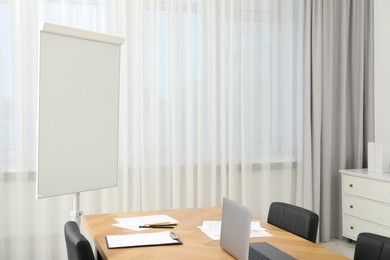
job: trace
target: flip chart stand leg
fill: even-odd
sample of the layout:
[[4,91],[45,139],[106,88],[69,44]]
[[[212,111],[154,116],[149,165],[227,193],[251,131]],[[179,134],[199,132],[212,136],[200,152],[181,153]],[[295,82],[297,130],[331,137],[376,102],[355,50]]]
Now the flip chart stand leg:
[[80,211],[80,193],[78,192],[73,195],[73,209],[70,213],[70,217],[72,221],[74,221],[79,225],[80,225],[80,221],[82,213],[82,211]]

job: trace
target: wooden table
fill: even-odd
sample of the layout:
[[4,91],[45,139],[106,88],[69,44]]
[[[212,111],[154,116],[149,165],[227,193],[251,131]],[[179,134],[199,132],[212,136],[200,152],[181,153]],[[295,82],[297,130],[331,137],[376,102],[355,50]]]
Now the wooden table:
[[[214,208],[198,208],[143,212],[129,213],[115,213],[109,214],[87,215],[82,217],[83,223],[94,241],[96,247],[103,259],[115,260],[134,259],[183,259],[187,260],[194,259],[234,259],[219,246],[220,240],[212,240],[201,231],[197,226],[201,226],[204,220],[221,220],[221,207]],[[113,226],[111,225],[116,223],[115,218],[165,214],[179,221],[179,225],[171,230],[178,234],[184,245],[143,247],[112,249],[108,249],[105,240],[105,235],[128,234],[136,233],[140,235],[140,232],[128,230]],[[267,242],[271,244],[297,259],[313,259],[318,260],[325,259],[327,260],[348,259],[348,258],[299,237],[267,223],[260,221],[262,227],[266,228],[274,236],[268,237],[251,238],[251,242]],[[167,229],[149,229],[141,233],[169,230]]]

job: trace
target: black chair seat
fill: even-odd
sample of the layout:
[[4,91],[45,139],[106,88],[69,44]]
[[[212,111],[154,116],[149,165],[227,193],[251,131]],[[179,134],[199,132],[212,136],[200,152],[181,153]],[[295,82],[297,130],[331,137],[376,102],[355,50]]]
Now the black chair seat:
[[76,222],[72,221],[68,221],[64,227],[65,238],[67,250],[68,258],[70,260],[95,260],[91,246],[88,240],[82,235]]
[[357,240],[355,249],[354,260],[390,260],[390,238],[383,236],[371,233],[360,233]]
[[309,210],[293,205],[281,202],[273,202],[270,206],[267,222],[312,242],[315,243],[316,241],[318,226],[319,216],[315,213]]

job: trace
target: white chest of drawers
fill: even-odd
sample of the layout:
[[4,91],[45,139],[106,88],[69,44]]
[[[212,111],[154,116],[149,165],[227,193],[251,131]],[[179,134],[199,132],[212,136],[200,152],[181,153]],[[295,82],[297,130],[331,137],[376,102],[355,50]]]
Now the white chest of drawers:
[[360,232],[370,232],[390,237],[390,173],[378,173],[368,172],[367,169],[352,169],[350,170],[340,170],[342,177],[342,216],[343,236],[353,240],[356,240]]

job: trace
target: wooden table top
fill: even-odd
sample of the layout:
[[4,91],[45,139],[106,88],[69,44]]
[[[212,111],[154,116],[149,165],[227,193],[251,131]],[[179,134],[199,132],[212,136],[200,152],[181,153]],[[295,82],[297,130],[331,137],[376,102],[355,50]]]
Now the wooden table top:
[[[103,259],[115,260],[134,259],[184,259],[189,260],[194,259],[234,259],[219,246],[220,240],[212,240],[201,231],[198,227],[206,220],[221,220],[221,215],[222,209],[219,207],[211,208],[196,208],[156,211],[138,212],[86,215],[82,217],[83,223],[94,242]],[[157,229],[146,230],[141,232],[128,230],[111,225],[116,223],[115,218],[131,217],[153,215],[159,214],[165,214],[179,221],[179,225],[172,229],[182,241],[183,245],[158,246],[112,249],[107,248],[105,235],[130,234],[139,234],[149,232],[156,232]],[[269,237],[263,237],[251,238],[251,242],[267,242],[278,248],[288,254],[298,259],[333,260],[348,258],[276,227],[265,222],[260,221],[262,227],[266,228],[273,236]],[[157,231],[163,231],[169,229],[160,229]]]

